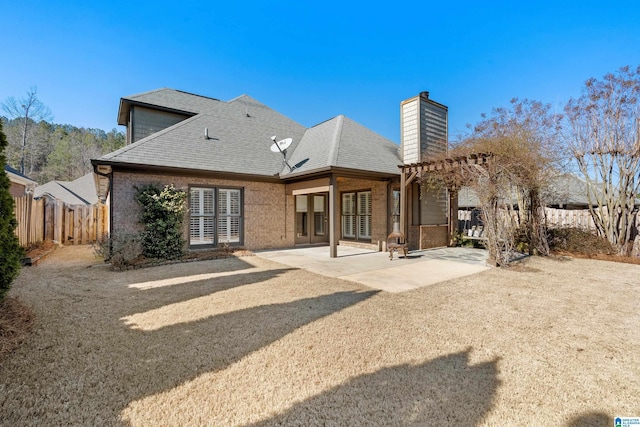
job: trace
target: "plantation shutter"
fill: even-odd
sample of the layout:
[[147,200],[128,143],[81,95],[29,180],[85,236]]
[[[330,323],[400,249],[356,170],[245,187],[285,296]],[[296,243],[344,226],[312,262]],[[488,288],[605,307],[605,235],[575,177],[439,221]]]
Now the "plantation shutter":
[[361,192],[357,194],[358,200],[357,207],[358,213],[358,238],[369,239],[371,238],[371,230],[372,224],[371,213],[372,209],[371,192],[370,191],[366,192]]
[[218,240],[221,244],[222,242],[231,243],[236,243],[240,242],[240,227],[241,205],[241,195],[239,189],[218,189]]
[[355,238],[355,193],[346,193],[342,195],[342,236],[346,238]]
[[205,244],[213,244],[215,240],[215,211],[214,190],[203,188],[192,188],[190,191],[190,244],[194,245]]

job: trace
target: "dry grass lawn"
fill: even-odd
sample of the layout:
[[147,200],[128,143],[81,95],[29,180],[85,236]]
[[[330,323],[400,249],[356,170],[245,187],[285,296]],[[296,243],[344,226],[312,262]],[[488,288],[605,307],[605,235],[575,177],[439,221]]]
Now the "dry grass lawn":
[[640,416],[640,266],[588,260],[531,259],[511,270],[494,270],[400,294],[377,292],[354,283],[315,275],[251,256],[165,266],[115,273],[95,260],[89,247],[64,247],[37,267],[24,268],[10,293],[31,308],[36,318],[31,336],[0,363],[0,424],[8,426],[99,425],[159,426],[164,425],[255,426],[293,425],[360,426],[381,425],[511,425],[556,426],[613,425],[613,416]]

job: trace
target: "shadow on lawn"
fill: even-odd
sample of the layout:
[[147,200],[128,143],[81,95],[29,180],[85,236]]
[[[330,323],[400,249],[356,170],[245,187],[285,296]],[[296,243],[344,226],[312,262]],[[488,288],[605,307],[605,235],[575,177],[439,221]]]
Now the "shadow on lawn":
[[[197,321],[167,326],[155,331],[128,331],[136,336],[128,339],[136,344],[128,347],[118,358],[123,364],[114,368],[119,372],[120,379],[127,378],[124,384],[113,383],[110,387],[125,387],[123,397],[127,404],[140,399],[166,391],[206,373],[222,370],[246,356],[272,343],[303,326],[363,301],[375,295],[378,291],[357,292],[345,291],[282,303],[263,305],[222,314]],[[119,407],[117,413],[125,408]]]
[[567,425],[567,427],[608,427],[614,425],[614,420],[608,414],[601,412],[589,412],[577,416],[571,419]]
[[[0,401],[0,424],[81,425],[113,425],[122,423],[121,414],[132,402],[170,390],[205,373],[219,371],[308,324],[366,300],[377,293],[349,286],[335,287],[330,291],[309,283],[308,293],[297,284],[290,288],[292,268],[278,268],[278,264],[263,264],[258,268],[242,259],[193,262],[188,268],[169,266],[123,272],[113,272],[83,264],[70,267],[56,264],[53,256],[51,261],[24,273],[23,286],[37,317],[36,329],[29,343],[28,360],[12,359],[8,370],[28,368],[23,376],[1,376],[0,386],[9,392]],[[148,331],[132,329],[124,324],[123,319],[130,315],[215,294],[233,288],[240,288],[237,297],[251,296],[254,302],[238,309]],[[131,288],[133,284],[216,272],[230,273],[222,277],[148,289]],[[273,296],[296,288],[300,295],[286,295],[283,303]],[[301,271],[294,279],[303,282],[315,278]]]
[[220,277],[206,278],[193,281],[155,288],[143,289],[130,289],[134,292],[139,292],[142,294],[147,294],[150,298],[144,298],[144,303],[137,309],[145,311],[155,308],[186,301],[220,292],[226,291],[248,285],[253,285],[268,281],[296,269],[292,268],[279,268],[275,269],[243,272],[242,270],[235,270],[230,274]]
[[343,384],[295,405],[287,411],[270,419],[250,425],[254,427],[263,427],[285,425],[392,425],[415,426],[438,425],[477,425],[491,409],[500,382],[497,377],[499,359],[475,365],[469,365],[469,350],[448,355],[417,365],[406,364],[385,368],[373,373],[357,377]]
[[[166,391],[206,373],[220,371],[253,352],[267,346],[303,326],[366,300],[379,292],[346,290],[279,303],[265,303],[193,320],[166,325],[154,330],[127,329],[114,337],[116,341],[127,340],[130,344],[115,344],[114,348],[122,349],[118,359],[121,366],[114,366],[121,380],[126,377],[124,384],[112,383],[113,388],[125,386],[126,390],[121,397],[128,403]],[[136,283],[127,283],[125,292],[141,300],[126,309],[130,317],[132,312],[145,312],[184,302],[190,303],[201,297],[205,297],[227,290],[249,285],[259,285],[250,293],[265,291],[273,286],[282,286],[286,291],[287,273],[298,269],[290,268],[278,268],[250,270],[253,266],[240,259],[234,259],[231,263],[227,276],[147,289],[131,288]],[[202,274],[200,265],[194,266],[193,275]],[[167,271],[169,277],[180,277]],[[129,316],[121,316],[120,321],[125,321]],[[207,304],[218,304],[215,299]],[[124,406],[112,410],[122,411]],[[159,271],[153,274],[163,274]]]

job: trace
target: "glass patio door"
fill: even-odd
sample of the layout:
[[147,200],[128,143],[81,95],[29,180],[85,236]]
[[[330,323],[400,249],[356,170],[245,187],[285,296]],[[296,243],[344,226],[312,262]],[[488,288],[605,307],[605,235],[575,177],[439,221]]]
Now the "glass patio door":
[[328,242],[328,231],[327,200],[327,196],[324,194],[314,194],[311,198],[311,207],[313,210],[313,230],[311,242],[313,243]]
[[319,194],[295,195],[295,201],[296,212],[295,219],[295,244],[302,244],[321,243],[329,241],[328,224],[328,205],[327,207],[328,198],[326,194],[323,193]]

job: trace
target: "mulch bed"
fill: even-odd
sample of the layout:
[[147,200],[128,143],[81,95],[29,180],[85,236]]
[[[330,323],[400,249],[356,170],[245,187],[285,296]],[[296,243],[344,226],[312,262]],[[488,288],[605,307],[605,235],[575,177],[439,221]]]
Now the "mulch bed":
[[570,252],[558,251],[554,251],[552,255],[561,256],[567,256],[575,258],[588,259],[592,259],[596,260],[616,262],[630,264],[640,265],[640,257],[625,256],[605,254],[587,254]]
[[49,240],[41,242],[29,245],[25,250],[25,256],[22,261],[22,264],[28,266],[32,266],[36,265],[43,260],[48,256],[57,248],[56,244]]
[[229,258],[231,257],[248,256],[254,255],[251,251],[241,248],[235,249],[217,249],[213,250],[189,252],[178,258],[170,260],[153,258],[147,258],[141,255],[131,261],[126,265],[116,266],[112,266],[113,269],[121,271],[172,264],[190,262]]

